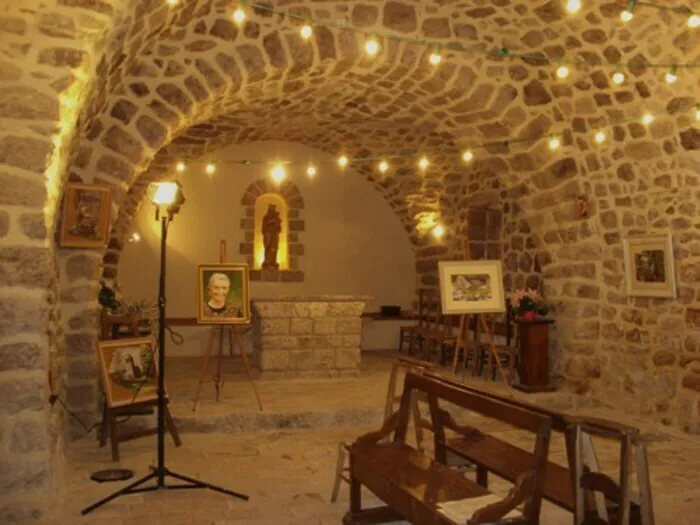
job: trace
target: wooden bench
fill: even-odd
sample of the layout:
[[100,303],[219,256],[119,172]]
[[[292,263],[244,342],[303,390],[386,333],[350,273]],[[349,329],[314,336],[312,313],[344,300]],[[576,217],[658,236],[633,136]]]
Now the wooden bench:
[[[489,501],[468,514],[461,522],[473,525],[485,523],[521,524],[536,525],[539,520],[544,475],[552,423],[549,417],[515,406],[474,394],[432,378],[409,372],[405,376],[400,408],[385,423],[380,430],[360,437],[349,447],[350,463],[350,509],[342,521],[346,525],[352,525],[404,519],[420,525],[454,525],[455,521],[440,511],[441,504],[477,498],[477,502]],[[445,426],[459,432],[449,413],[439,406],[439,401],[445,401],[477,413],[503,421],[536,434],[534,453],[530,454],[531,461],[517,476],[515,486],[505,498],[495,498],[488,490],[442,463],[431,458],[410,447],[405,441],[413,397],[419,393],[427,399],[436,440],[445,440]],[[366,487],[385,503],[384,507],[362,510],[361,505],[361,485]],[[393,441],[383,441],[393,433]]]
[[[431,372],[426,372],[427,378],[441,381],[456,388],[548,416],[552,421],[552,430],[563,433],[566,441],[567,455],[569,468],[552,462],[546,461],[543,488],[543,498],[560,507],[573,513],[575,509],[574,486],[575,443],[573,431],[575,425],[585,421],[596,425],[599,430],[606,429],[619,434],[623,433],[637,436],[635,441],[643,457],[638,462],[638,470],[642,471],[644,477],[648,478],[646,459],[646,453],[635,429],[621,424],[599,420],[577,418],[561,412],[499,395],[485,392],[452,380]],[[475,464],[477,469],[477,483],[483,487],[488,488],[488,472],[515,483],[518,474],[529,461],[529,453],[495,437],[484,434],[472,427],[461,426],[461,436],[446,439],[442,442],[436,442],[436,459],[441,460],[447,453],[456,454]],[[643,523],[645,525],[653,522],[653,516],[650,517],[651,497],[649,487],[644,487],[639,491],[648,494],[646,509],[641,509],[638,502],[630,502],[630,521],[632,525]],[[616,505],[608,501],[606,505],[599,505],[599,513],[616,514]],[[595,454],[589,441],[589,448],[592,461],[596,463]],[[621,462],[627,461],[622,457]],[[597,463],[593,468],[597,470]]]

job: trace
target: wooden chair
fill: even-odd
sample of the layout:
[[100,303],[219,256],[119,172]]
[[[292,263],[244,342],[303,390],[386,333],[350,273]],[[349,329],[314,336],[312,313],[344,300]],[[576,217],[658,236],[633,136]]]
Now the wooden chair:
[[418,293],[417,312],[417,319],[418,323],[413,325],[404,325],[399,328],[399,345],[398,349],[399,353],[403,353],[404,349],[404,343],[407,343],[407,348],[410,354],[412,351],[414,338],[419,337],[418,333],[423,324],[425,312],[425,306],[424,297],[425,291],[421,289]]
[[418,324],[414,326],[411,332],[412,337],[411,337],[409,345],[409,354],[414,355],[419,352],[422,353],[424,349],[424,334],[429,328],[429,310],[432,305],[432,296],[429,290],[425,289],[419,289],[418,312]]
[[423,357],[430,361],[435,353],[439,363],[444,366],[446,363],[446,351],[448,347],[452,347],[456,344],[457,338],[453,328],[453,317],[442,313],[439,294],[434,294],[428,303],[428,312],[425,327],[420,331],[424,339]]

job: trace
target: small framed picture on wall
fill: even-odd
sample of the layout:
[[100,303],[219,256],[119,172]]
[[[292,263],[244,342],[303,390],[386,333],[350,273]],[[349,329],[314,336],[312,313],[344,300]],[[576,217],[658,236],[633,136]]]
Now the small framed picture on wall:
[[66,183],[64,191],[62,214],[62,220],[59,237],[59,243],[61,247],[89,248],[96,247],[103,247],[107,244],[110,224],[112,193],[112,187],[105,185],[98,185],[71,183]]
[[634,236],[624,239],[624,252],[626,287],[628,296],[653,297],[661,297],[676,298],[676,290],[672,236],[668,234]]
[[249,293],[249,268],[247,264],[239,263],[223,263],[225,264],[200,265],[198,269],[198,315],[197,320],[199,324],[248,324],[251,320]]

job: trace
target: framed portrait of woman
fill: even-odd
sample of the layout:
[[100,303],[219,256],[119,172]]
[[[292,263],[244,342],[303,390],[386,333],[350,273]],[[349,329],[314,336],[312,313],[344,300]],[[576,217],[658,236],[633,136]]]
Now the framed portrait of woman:
[[201,265],[198,268],[198,313],[197,320],[199,324],[248,324],[251,320],[249,294],[249,268],[247,264],[241,263],[227,263],[223,264]]

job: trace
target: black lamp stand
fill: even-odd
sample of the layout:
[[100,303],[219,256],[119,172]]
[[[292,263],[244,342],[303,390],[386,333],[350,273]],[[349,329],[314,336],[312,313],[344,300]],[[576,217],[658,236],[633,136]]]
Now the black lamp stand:
[[[249,497],[245,495],[176,473],[168,469],[165,464],[165,300],[166,241],[168,225],[173,216],[169,213],[161,218],[161,257],[159,295],[159,318],[158,389],[157,456],[157,466],[146,476],[82,510],[80,514],[85,515],[99,507],[123,495],[165,489],[196,489],[205,488],[248,501]],[[167,475],[189,484],[171,485],[166,485],[165,479]],[[153,479],[157,480],[155,486],[145,487],[139,487],[143,484]]]

